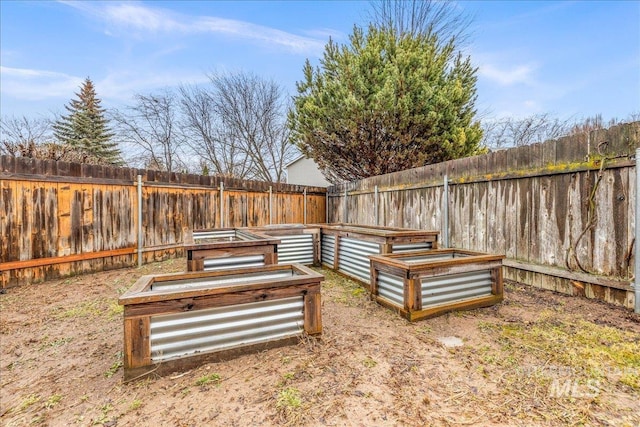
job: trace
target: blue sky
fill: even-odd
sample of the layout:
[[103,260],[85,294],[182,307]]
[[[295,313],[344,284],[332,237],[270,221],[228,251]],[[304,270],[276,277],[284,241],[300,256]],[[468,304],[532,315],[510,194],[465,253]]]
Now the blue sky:
[[[306,57],[316,64],[330,35],[339,42],[346,42],[354,24],[366,24],[370,6],[368,1],[298,2],[224,2],[212,1],[190,2],[44,2],[0,1],[0,115],[5,116],[47,116],[62,111],[87,75],[93,80],[105,107],[111,108],[126,105],[135,93],[147,94],[178,85],[204,83],[208,72],[245,70],[276,80],[292,95]],[[561,118],[580,118],[602,113],[605,118],[625,118],[631,113],[640,112],[640,1],[572,2],[458,1],[456,6],[474,15],[473,34],[466,51],[478,69],[478,112],[487,118],[548,113]]]

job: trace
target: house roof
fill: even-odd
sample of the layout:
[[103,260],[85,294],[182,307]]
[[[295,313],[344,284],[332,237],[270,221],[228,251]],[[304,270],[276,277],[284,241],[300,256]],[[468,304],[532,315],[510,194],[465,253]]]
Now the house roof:
[[287,168],[301,160],[307,158],[302,154],[300,154],[300,155],[290,162],[285,165]]

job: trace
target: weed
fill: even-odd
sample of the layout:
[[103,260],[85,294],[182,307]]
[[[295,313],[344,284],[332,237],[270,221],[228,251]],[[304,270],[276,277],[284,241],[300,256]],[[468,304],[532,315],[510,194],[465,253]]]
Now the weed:
[[104,424],[109,421],[110,421],[109,413],[114,409],[112,404],[110,403],[112,402],[106,402],[105,404],[101,405],[100,409],[101,413],[100,413],[99,417],[94,420],[93,419],[93,424],[96,425],[100,424]]
[[292,387],[288,387],[279,391],[276,402],[276,409],[281,416],[290,424],[299,424],[302,418],[301,410],[303,402],[298,389]]
[[359,287],[352,290],[351,291],[351,295],[355,297],[358,297],[366,293],[367,292],[363,287]]
[[108,312],[111,317],[113,317],[118,316],[122,314],[124,310],[124,306],[120,305],[117,301],[118,300],[113,300],[109,303]]
[[62,399],[62,395],[56,394],[54,394],[48,398],[44,405],[46,409],[51,409],[57,405]]
[[46,421],[46,419],[44,415],[38,414],[40,415],[35,416],[30,422],[31,425],[35,425],[42,424]]
[[66,337],[64,338],[59,338],[55,340],[51,341],[46,341],[41,344],[39,348],[39,350],[43,350],[49,348],[56,348],[64,345],[73,340],[72,339],[71,337]]
[[81,303],[76,306],[55,315],[54,317],[57,319],[64,319],[82,317],[98,317],[102,312],[102,300],[94,300]]
[[196,385],[201,386],[203,386],[209,383],[213,383],[218,384],[220,383],[221,379],[220,375],[216,373],[214,373],[207,375],[203,376],[196,381]]
[[372,368],[376,366],[377,365],[377,361],[376,361],[372,358],[369,356],[367,356],[362,362],[364,366],[368,368]]
[[123,365],[123,353],[124,352],[120,351],[116,354],[116,359],[112,364],[110,368],[104,374],[105,378],[110,378],[117,373],[117,372]]
[[133,411],[134,411],[140,408],[141,407],[143,402],[139,399],[134,399],[129,406],[129,409]]
[[37,394],[31,394],[24,398],[18,407],[18,411],[22,411],[25,410],[41,400],[41,397]]
[[631,370],[623,374],[619,379],[620,383],[624,384],[636,390],[640,390],[640,369],[636,369],[635,372]]

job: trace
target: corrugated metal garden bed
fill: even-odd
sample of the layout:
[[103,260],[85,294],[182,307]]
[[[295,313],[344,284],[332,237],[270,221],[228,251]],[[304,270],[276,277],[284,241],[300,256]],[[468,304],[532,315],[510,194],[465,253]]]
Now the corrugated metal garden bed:
[[255,232],[251,232],[245,229],[227,228],[204,230],[195,230],[186,237],[184,246],[187,256],[187,271],[209,271],[262,266],[278,263],[277,246],[281,241],[276,238]]
[[119,304],[124,306],[124,379],[136,378],[152,372],[164,373],[198,364],[207,361],[216,360],[257,348],[263,349],[283,344],[305,333],[309,335],[320,334],[322,329],[320,295],[320,284],[324,276],[301,265],[272,265],[235,271],[193,272],[143,276],[119,300]]
[[278,259],[278,263],[282,264],[291,263],[299,263],[305,265],[320,265],[320,225],[288,224],[279,224],[260,227],[252,227],[247,229],[249,232],[261,234],[277,238],[281,242],[277,245]]
[[321,228],[322,236],[322,264],[327,267],[346,275],[368,285],[370,281],[370,271],[369,256],[378,254],[401,253],[411,251],[437,248],[439,232],[433,231],[401,228],[369,226],[346,224],[323,224]]
[[440,249],[428,251],[419,251],[401,254],[389,254],[378,256],[371,256],[371,296],[379,303],[397,310],[405,317],[412,321],[434,316],[447,312],[488,306],[501,302],[503,298],[502,263],[504,256],[457,249]]

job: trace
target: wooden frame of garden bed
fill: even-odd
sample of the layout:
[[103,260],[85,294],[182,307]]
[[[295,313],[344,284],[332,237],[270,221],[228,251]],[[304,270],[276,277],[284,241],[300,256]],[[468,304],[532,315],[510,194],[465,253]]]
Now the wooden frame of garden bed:
[[[243,267],[242,263],[251,262],[250,266],[256,266],[254,261],[245,261],[250,258],[260,258],[263,265],[278,264],[277,245],[281,242],[277,238],[244,229],[230,228],[220,228],[218,229],[195,230],[187,235],[184,245],[187,257],[187,271],[205,271],[206,259],[216,259],[222,262],[226,259],[228,261],[218,268],[230,269]],[[238,237],[231,240],[225,240],[221,238],[197,237],[198,234],[228,234]]]
[[[129,380],[143,377],[153,372],[161,374],[181,369],[188,369],[203,362],[228,359],[238,354],[287,344],[297,340],[300,334],[315,335],[322,333],[321,304],[321,282],[324,276],[302,265],[273,265],[230,271],[192,272],[142,276],[128,291],[119,298],[119,304],[124,306],[124,379]],[[188,347],[184,354],[175,356],[156,352],[152,353],[154,348],[153,339],[160,340],[158,333],[151,332],[154,324],[165,322],[169,317],[175,326],[170,326],[171,344],[179,353],[183,345]],[[263,314],[260,304],[287,304],[292,301],[295,308],[285,308],[284,314]],[[240,330],[234,314],[250,307],[256,314],[247,315],[248,322],[254,322]],[[200,345],[192,336],[211,341],[230,334],[239,344],[212,344],[208,342]],[[273,340],[260,338],[257,331],[264,330],[267,337],[276,336]],[[289,332],[277,332],[284,322]],[[194,316],[204,316],[205,320],[193,320]],[[218,336],[208,332],[217,329]],[[205,349],[217,346],[221,348],[210,350]],[[191,327],[186,333],[181,328]],[[300,326],[290,327],[292,322]],[[287,277],[266,277],[279,275]],[[291,320],[292,312],[296,319]]]
[[[505,257],[501,255],[495,255],[459,249],[440,249],[431,251],[421,251],[399,254],[389,254],[377,256],[370,256],[371,268],[371,297],[380,304],[396,310],[408,320],[413,321],[435,316],[448,312],[489,306],[503,301],[502,261]],[[385,297],[380,295],[381,279],[384,283]],[[429,298],[443,300],[429,303]]]

